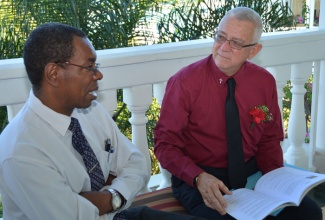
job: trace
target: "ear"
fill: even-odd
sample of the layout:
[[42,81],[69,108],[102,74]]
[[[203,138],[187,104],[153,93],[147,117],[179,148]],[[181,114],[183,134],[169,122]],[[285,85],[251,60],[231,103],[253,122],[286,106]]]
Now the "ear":
[[258,52],[262,49],[262,45],[261,44],[257,44],[255,45],[251,48],[251,49],[250,53],[248,57],[249,60],[255,57]]
[[51,85],[55,87],[57,87],[59,83],[58,79],[60,68],[56,63],[49,63],[45,66],[44,75],[44,82],[46,82]]

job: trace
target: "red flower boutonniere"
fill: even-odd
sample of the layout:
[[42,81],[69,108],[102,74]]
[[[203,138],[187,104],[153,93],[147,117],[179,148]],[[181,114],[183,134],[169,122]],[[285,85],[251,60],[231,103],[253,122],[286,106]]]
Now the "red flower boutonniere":
[[253,107],[249,112],[250,115],[252,115],[253,119],[252,123],[250,127],[250,129],[254,129],[253,128],[255,124],[258,124],[271,121],[273,120],[273,116],[272,115],[269,111],[268,107],[266,105],[262,105],[262,106]]

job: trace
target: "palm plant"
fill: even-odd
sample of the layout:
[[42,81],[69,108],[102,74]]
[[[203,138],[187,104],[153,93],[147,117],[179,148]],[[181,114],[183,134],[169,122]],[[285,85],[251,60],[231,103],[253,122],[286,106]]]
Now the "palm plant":
[[240,6],[244,6],[252,8],[261,15],[264,26],[264,32],[269,32],[283,30],[290,30],[295,28],[292,12],[281,0],[274,1],[270,0],[264,0],[260,1],[254,0],[230,0],[226,1],[220,0],[185,0],[183,3],[176,6],[160,20],[158,27],[160,39],[160,43],[168,42],[172,42],[214,37],[213,36],[216,27],[226,12],[232,8]]
[[37,25],[51,21],[64,23],[81,29],[86,33],[96,49],[104,49],[130,46],[130,40],[138,34],[146,35],[135,31],[135,30],[140,21],[145,17],[147,11],[155,5],[157,1],[153,0],[136,0],[132,1],[124,0],[108,0],[104,1],[90,0],[63,0],[59,1],[41,0],[13,0],[11,1],[2,1],[0,12],[6,12],[1,19],[3,22],[1,28],[5,28],[9,26],[15,26],[15,30],[11,29],[11,33],[18,32],[20,37],[24,40],[28,35]]

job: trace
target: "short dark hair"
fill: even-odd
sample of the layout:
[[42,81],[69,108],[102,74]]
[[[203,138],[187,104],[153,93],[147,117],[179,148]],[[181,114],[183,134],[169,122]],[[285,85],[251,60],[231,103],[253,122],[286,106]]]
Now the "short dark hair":
[[25,43],[23,52],[23,56],[24,62],[28,77],[32,84],[34,92],[38,91],[41,87],[41,82],[43,78],[43,73],[46,65],[51,62],[58,63],[62,63],[68,61],[73,55],[74,51],[73,44],[73,39],[75,35],[82,38],[87,38],[86,34],[81,30],[71,26],[59,23],[54,22],[50,22],[41,25],[32,31]]

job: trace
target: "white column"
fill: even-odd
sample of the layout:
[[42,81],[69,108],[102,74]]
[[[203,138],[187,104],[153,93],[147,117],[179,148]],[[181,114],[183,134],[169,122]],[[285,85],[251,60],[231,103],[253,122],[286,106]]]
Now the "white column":
[[154,96],[157,100],[157,101],[160,106],[162,105],[162,101],[164,96],[167,83],[168,82],[164,82],[160,83],[154,84],[153,88],[153,92]]
[[303,87],[312,71],[312,62],[297,64],[292,64],[291,79],[292,86],[293,86],[291,90],[292,94],[292,99],[290,115],[289,119],[288,132],[288,137],[290,142],[290,146],[285,154],[285,160],[290,164],[307,169],[308,169],[308,156],[303,146],[305,138],[306,132],[306,125],[304,107],[304,95],[307,90]]
[[14,117],[20,110],[23,107],[24,103],[20,104],[8,105],[6,106],[7,108],[8,121],[10,122]]
[[[154,96],[157,100],[158,104],[161,106],[164,95],[167,82],[163,82],[163,83],[154,84]],[[162,180],[158,188],[156,189],[162,189],[171,186],[171,173],[165,169],[161,167],[160,163],[159,162],[159,166],[162,177]]]
[[319,90],[319,86],[320,66],[320,62],[314,62],[313,80],[312,93],[312,98],[311,115],[310,132],[309,137],[310,139],[308,152],[309,160],[309,170],[314,171],[316,171],[315,161],[316,157],[315,155],[316,153],[316,138],[317,140],[316,131],[317,133],[318,109]]
[[96,92],[98,93],[97,101],[101,103],[109,113],[112,117],[114,112],[114,111],[117,107],[117,91],[115,90],[103,90],[105,91],[100,91]]
[[315,0],[306,0],[306,5],[308,6],[310,11],[309,16],[309,26],[311,29],[314,25],[314,16],[315,4]]
[[[316,150],[315,157],[315,166],[317,171],[323,173],[325,173],[325,137],[324,133],[325,127],[325,114],[324,116],[325,108],[325,102],[324,98],[325,97],[321,98],[324,93],[325,95],[325,62],[323,59],[320,64],[320,71],[318,87],[318,92],[313,90],[313,95],[312,112],[314,107],[315,108],[317,112],[317,124],[313,133],[315,133],[315,137],[317,137],[315,141]],[[319,25],[320,29],[325,27],[325,0],[321,1],[320,2]],[[318,103],[314,102],[314,95],[316,95],[316,93],[318,97],[316,98],[317,102]],[[314,81],[313,85],[316,81],[314,77]],[[314,117],[313,114],[312,117]]]
[[[148,175],[151,176],[151,160],[149,152],[148,144],[147,140],[146,123],[148,122],[148,118],[146,116],[146,112],[149,108],[149,107],[152,102],[152,85],[152,84],[139,86],[123,89],[123,98],[125,103],[127,104],[128,108],[132,115],[129,120],[132,126],[132,142],[135,146],[139,148],[144,155],[147,163]],[[143,191],[150,191],[148,188]]]
[[319,27],[325,27],[325,1],[323,0],[324,1],[320,1],[320,6],[319,21]]
[[[325,93],[325,60],[321,60],[320,67],[319,82],[315,89],[318,88],[318,93],[315,91],[318,95],[317,100],[317,102],[313,103],[312,109],[314,105],[317,110],[317,124],[315,129],[316,135],[316,147],[315,164],[317,171],[322,172],[320,173],[325,173],[325,132],[324,134],[325,128],[325,104],[324,97],[323,97]],[[314,95],[314,89],[313,91],[313,97]],[[314,82],[316,82],[315,80],[314,78]]]

